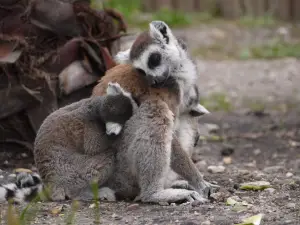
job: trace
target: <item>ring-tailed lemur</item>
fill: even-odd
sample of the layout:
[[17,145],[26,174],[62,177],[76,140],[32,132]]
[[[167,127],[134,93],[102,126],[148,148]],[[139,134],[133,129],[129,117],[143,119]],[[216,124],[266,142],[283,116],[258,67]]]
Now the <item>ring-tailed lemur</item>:
[[[115,191],[117,196],[126,197],[135,197],[145,202],[174,202],[180,200],[192,201],[196,199],[205,202],[213,186],[204,180],[201,174],[197,169],[188,155],[182,148],[174,133],[175,129],[175,120],[180,119],[180,114],[186,110],[188,103],[188,97],[197,77],[197,71],[185,48],[178,41],[164,22],[160,21],[152,21],[148,32],[144,32],[136,39],[131,48],[126,54],[130,54],[128,64],[120,64],[108,71],[93,91],[93,95],[103,95],[108,82],[117,82],[141,102],[137,112],[125,123],[124,132],[114,145],[117,150],[116,170],[109,180],[103,184]],[[170,167],[184,178],[193,186],[195,191],[168,188],[164,190],[164,181]],[[147,84],[152,85],[151,89]]]

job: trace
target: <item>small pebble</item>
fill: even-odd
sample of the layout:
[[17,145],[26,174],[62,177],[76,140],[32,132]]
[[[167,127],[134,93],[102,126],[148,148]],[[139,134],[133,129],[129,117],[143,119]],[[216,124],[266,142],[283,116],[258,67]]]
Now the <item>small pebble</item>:
[[275,189],[273,188],[269,188],[265,189],[265,191],[270,193],[271,194],[275,192]]
[[167,202],[159,202],[159,205],[164,206],[169,206],[169,203]]
[[286,177],[288,177],[289,178],[293,176],[293,173],[289,172],[287,174],[286,172]]
[[195,207],[201,205],[201,202],[197,200],[196,200],[191,203],[192,207]]
[[176,203],[171,203],[170,206],[174,206],[173,207],[177,206]]
[[253,151],[254,155],[258,155],[261,154],[261,150],[260,149],[256,149]]
[[292,209],[296,208],[296,204],[294,203],[288,203],[286,206],[287,208]]
[[216,124],[205,123],[204,125],[208,130],[210,132],[215,132],[219,130],[221,128]]
[[207,168],[209,172],[214,173],[223,173],[225,171],[225,167],[220,165],[221,166],[210,166]]
[[204,160],[202,160],[198,162],[197,161],[196,166],[199,170],[200,171],[202,172],[207,170],[207,162]]
[[232,163],[232,158],[230,157],[224,157],[223,160],[224,164],[226,164],[227,165]]
[[209,221],[204,221],[206,222],[202,222],[201,225],[210,225],[212,223]]
[[0,175],[0,179],[4,179],[4,176],[2,175]]
[[269,167],[264,168],[263,172],[264,171],[266,173],[270,173],[271,174],[276,173],[283,170],[284,169],[283,166],[273,166]]
[[135,210],[139,208],[139,204],[132,204],[128,206],[127,209],[127,210],[132,211],[130,210]]
[[9,174],[9,176],[7,177],[14,178],[16,177],[16,174]]

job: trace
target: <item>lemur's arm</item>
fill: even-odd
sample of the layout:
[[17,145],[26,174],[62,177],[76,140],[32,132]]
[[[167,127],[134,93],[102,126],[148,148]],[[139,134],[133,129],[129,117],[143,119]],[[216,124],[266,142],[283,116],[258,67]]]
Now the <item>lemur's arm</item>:
[[172,144],[171,161],[171,168],[186,180],[188,181],[190,185],[192,185],[195,189],[197,191],[204,194],[204,196],[208,196],[211,191],[212,188],[217,188],[220,186],[211,184],[204,180],[202,175],[193,162],[186,151],[183,150],[181,145],[177,138],[173,136]]

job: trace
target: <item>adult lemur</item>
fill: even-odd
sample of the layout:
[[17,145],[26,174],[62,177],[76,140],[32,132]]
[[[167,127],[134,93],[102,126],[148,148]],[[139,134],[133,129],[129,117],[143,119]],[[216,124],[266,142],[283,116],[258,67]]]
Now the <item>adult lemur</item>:
[[[129,64],[121,64],[109,70],[94,89],[93,95],[103,95],[108,82],[117,82],[127,91],[137,98],[140,103],[139,107],[132,117],[125,123],[124,132],[114,145],[117,150],[117,156],[116,169],[110,179],[102,185],[113,189],[118,197],[134,197],[144,202],[159,202],[163,201],[172,202],[183,200],[192,201],[196,199],[204,202],[213,185],[203,180],[202,176],[193,163],[186,152],[182,149],[179,141],[174,133],[176,121],[187,108],[190,92],[197,78],[197,71],[195,65],[191,60],[183,44],[176,39],[167,25],[161,21],[152,21],[148,32],[144,32],[135,41],[130,50],[126,51],[124,55],[129,55]],[[190,183],[195,191],[180,189],[164,188],[166,177],[170,167]],[[148,88],[150,83],[152,87]]]

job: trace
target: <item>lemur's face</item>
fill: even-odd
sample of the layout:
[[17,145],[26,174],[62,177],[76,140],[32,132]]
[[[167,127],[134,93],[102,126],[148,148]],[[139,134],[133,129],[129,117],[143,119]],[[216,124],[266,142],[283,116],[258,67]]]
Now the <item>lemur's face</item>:
[[172,74],[172,75],[177,74],[175,70],[180,70],[184,52],[185,53],[186,49],[185,44],[174,36],[167,24],[161,21],[152,21],[149,25],[149,30],[143,33],[136,39],[131,48],[132,49],[119,53],[117,56],[117,61],[123,61],[123,63],[127,56],[129,59],[128,61],[143,75],[144,75],[151,84],[161,83]]

